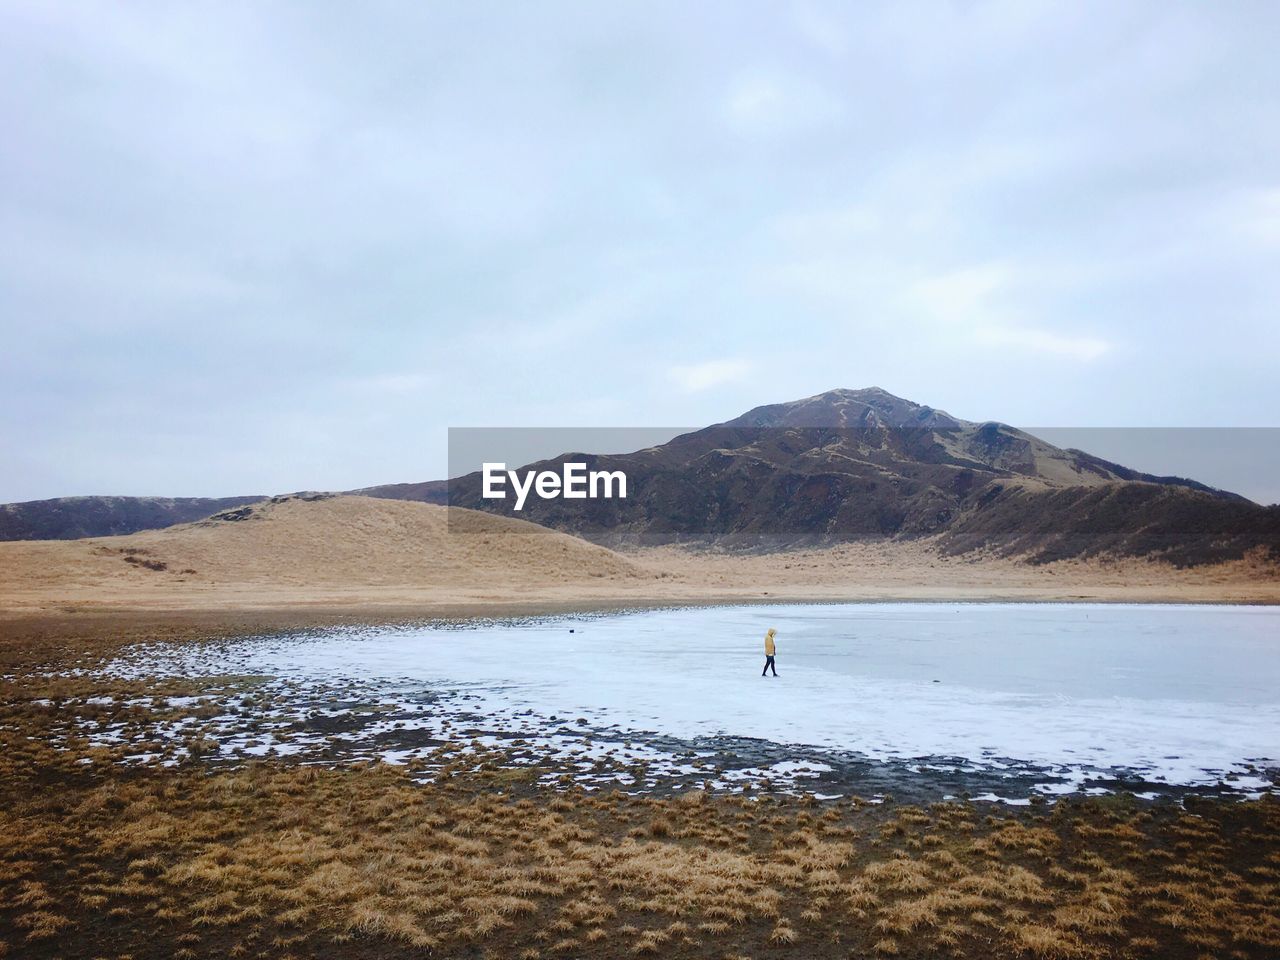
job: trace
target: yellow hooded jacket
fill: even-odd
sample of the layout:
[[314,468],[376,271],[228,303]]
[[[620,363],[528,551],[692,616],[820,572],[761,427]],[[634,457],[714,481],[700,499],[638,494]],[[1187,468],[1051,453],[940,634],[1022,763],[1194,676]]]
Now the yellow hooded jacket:
[[771,629],[766,633],[764,644],[765,656],[774,656],[776,652],[774,638],[775,634],[775,630]]

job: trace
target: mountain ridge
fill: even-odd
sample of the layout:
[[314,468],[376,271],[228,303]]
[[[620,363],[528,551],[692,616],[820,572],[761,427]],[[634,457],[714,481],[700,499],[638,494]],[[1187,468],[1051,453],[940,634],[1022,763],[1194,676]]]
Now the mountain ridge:
[[199,520],[221,511],[238,507],[266,499],[260,495],[238,496],[220,498],[139,496],[88,495],[0,504],[0,541],[77,539],[93,536],[119,536]]
[[[1160,557],[1182,565],[1237,559],[1255,548],[1280,558],[1280,507],[1264,507],[1194,480],[1143,473],[1079,450],[1061,448],[998,420],[971,421],[874,387],[830,390],[797,400],[758,406],[734,418],[674,437],[669,442],[624,454],[564,453],[519,469],[558,469],[566,462],[585,462],[589,469],[624,470],[631,486],[627,500],[577,501],[531,499],[523,512],[513,512],[510,502],[482,498],[479,472],[444,480],[380,485],[346,492],[360,496],[458,506],[515,517],[602,543],[715,541],[780,547],[845,540],[935,538],[941,552],[991,551],[1040,561],[1103,554]],[[153,529],[244,506],[266,498],[69,498],[0,507],[0,539],[16,539],[14,529],[57,530],[56,539]],[[26,509],[26,529],[14,521],[15,507]]]
[[714,541],[723,544],[776,547],[857,539],[937,537],[941,551],[1017,553],[1038,561],[1110,553],[1126,556],[1159,555],[1179,565],[1237,559],[1258,546],[1280,556],[1280,512],[1189,479],[1146,474],[1079,451],[1065,450],[999,421],[970,422],[875,388],[829,391],[799,400],[757,407],[731,420],[677,436],[667,443],[628,454],[562,454],[521,468],[559,472],[566,462],[584,462],[589,470],[623,470],[633,487],[627,501],[530,500],[518,515],[508,502],[483,499],[479,472],[441,481],[363,489],[363,495],[415,499],[510,515],[605,543]]

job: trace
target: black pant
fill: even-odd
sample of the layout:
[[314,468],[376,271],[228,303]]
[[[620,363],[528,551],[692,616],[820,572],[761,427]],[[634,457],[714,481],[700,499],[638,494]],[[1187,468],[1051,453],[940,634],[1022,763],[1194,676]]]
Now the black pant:
[[777,674],[774,655],[766,655],[765,667],[761,675],[765,676],[771,668],[775,677]]

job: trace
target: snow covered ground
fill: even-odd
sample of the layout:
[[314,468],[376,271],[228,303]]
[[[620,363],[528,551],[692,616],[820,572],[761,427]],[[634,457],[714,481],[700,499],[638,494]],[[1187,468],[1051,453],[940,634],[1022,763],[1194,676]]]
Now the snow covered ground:
[[[654,736],[692,742],[711,737],[750,738],[889,761],[993,771],[1027,765],[1053,772],[1042,793],[1067,793],[1104,774],[1155,784],[1208,785],[1228,780],[1245,793],[1270,787],[1262,771],[1280,764],[1280,609],[1238,606],[1015,604],[851,604],[714,607],[459,626],[364,629],[239,641],[221,646],[144,648],[113,668],[130,674],[254,674],[288,678],[288,682],[371,688],[403,706],[425,691],[434,695],[432,711],[417,711],[436,725],[443,710],[484,716],[489,729],[524,737],[572,723],[617,739]],[[761,678],[763,635],[769,625],[777,629],[779,678]]]

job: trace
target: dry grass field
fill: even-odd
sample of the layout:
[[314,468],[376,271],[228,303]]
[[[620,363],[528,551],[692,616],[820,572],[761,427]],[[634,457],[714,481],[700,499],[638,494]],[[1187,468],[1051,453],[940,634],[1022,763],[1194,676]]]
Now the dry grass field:
[[[640,797],[534,784],[534,772],[505,767],[501,750],[439,748],[444,768],[430,785],[411,782],[412,768],[365,764],[338,768],[304,766],[281,759],[212,767],[195,754],[173,765],[120,766],[116,750],[75,733],[100,723],[147,724],[151,708],[129,700],[158,687],[75,671],[142,637],[190,643],[213,633],[270,628],[270,618],[219,623],[207,615],[5,620],[0,641],[0,954],[17,957],[597,957],[810,957],[1263,958],[1280,954],[1280,802],[1145,804],[1125,796],[1016,808],[960,802],[922,806],[785,796],[725,797],[694,789],[673,797]],[[172,696],[195,691],[172,679],[159,691]]]
[[0,817],[0,934],[13,956],[490,956],[494,957],[645,956],[1266,957],[1280,950],[1278,809],[1275,803],[1146,810],[1124,802],[1065,803],[1023,816],[950,803],[927,808],[715,798],[696,791],[672,800],[525,790],[497,772],[461,772],[436,786],[413,786],[392,768],[326,770],[265,764],[214,775],[191,769],[103,777],[63,770],[30,783],[26,756],[6,762],[4,812]]

